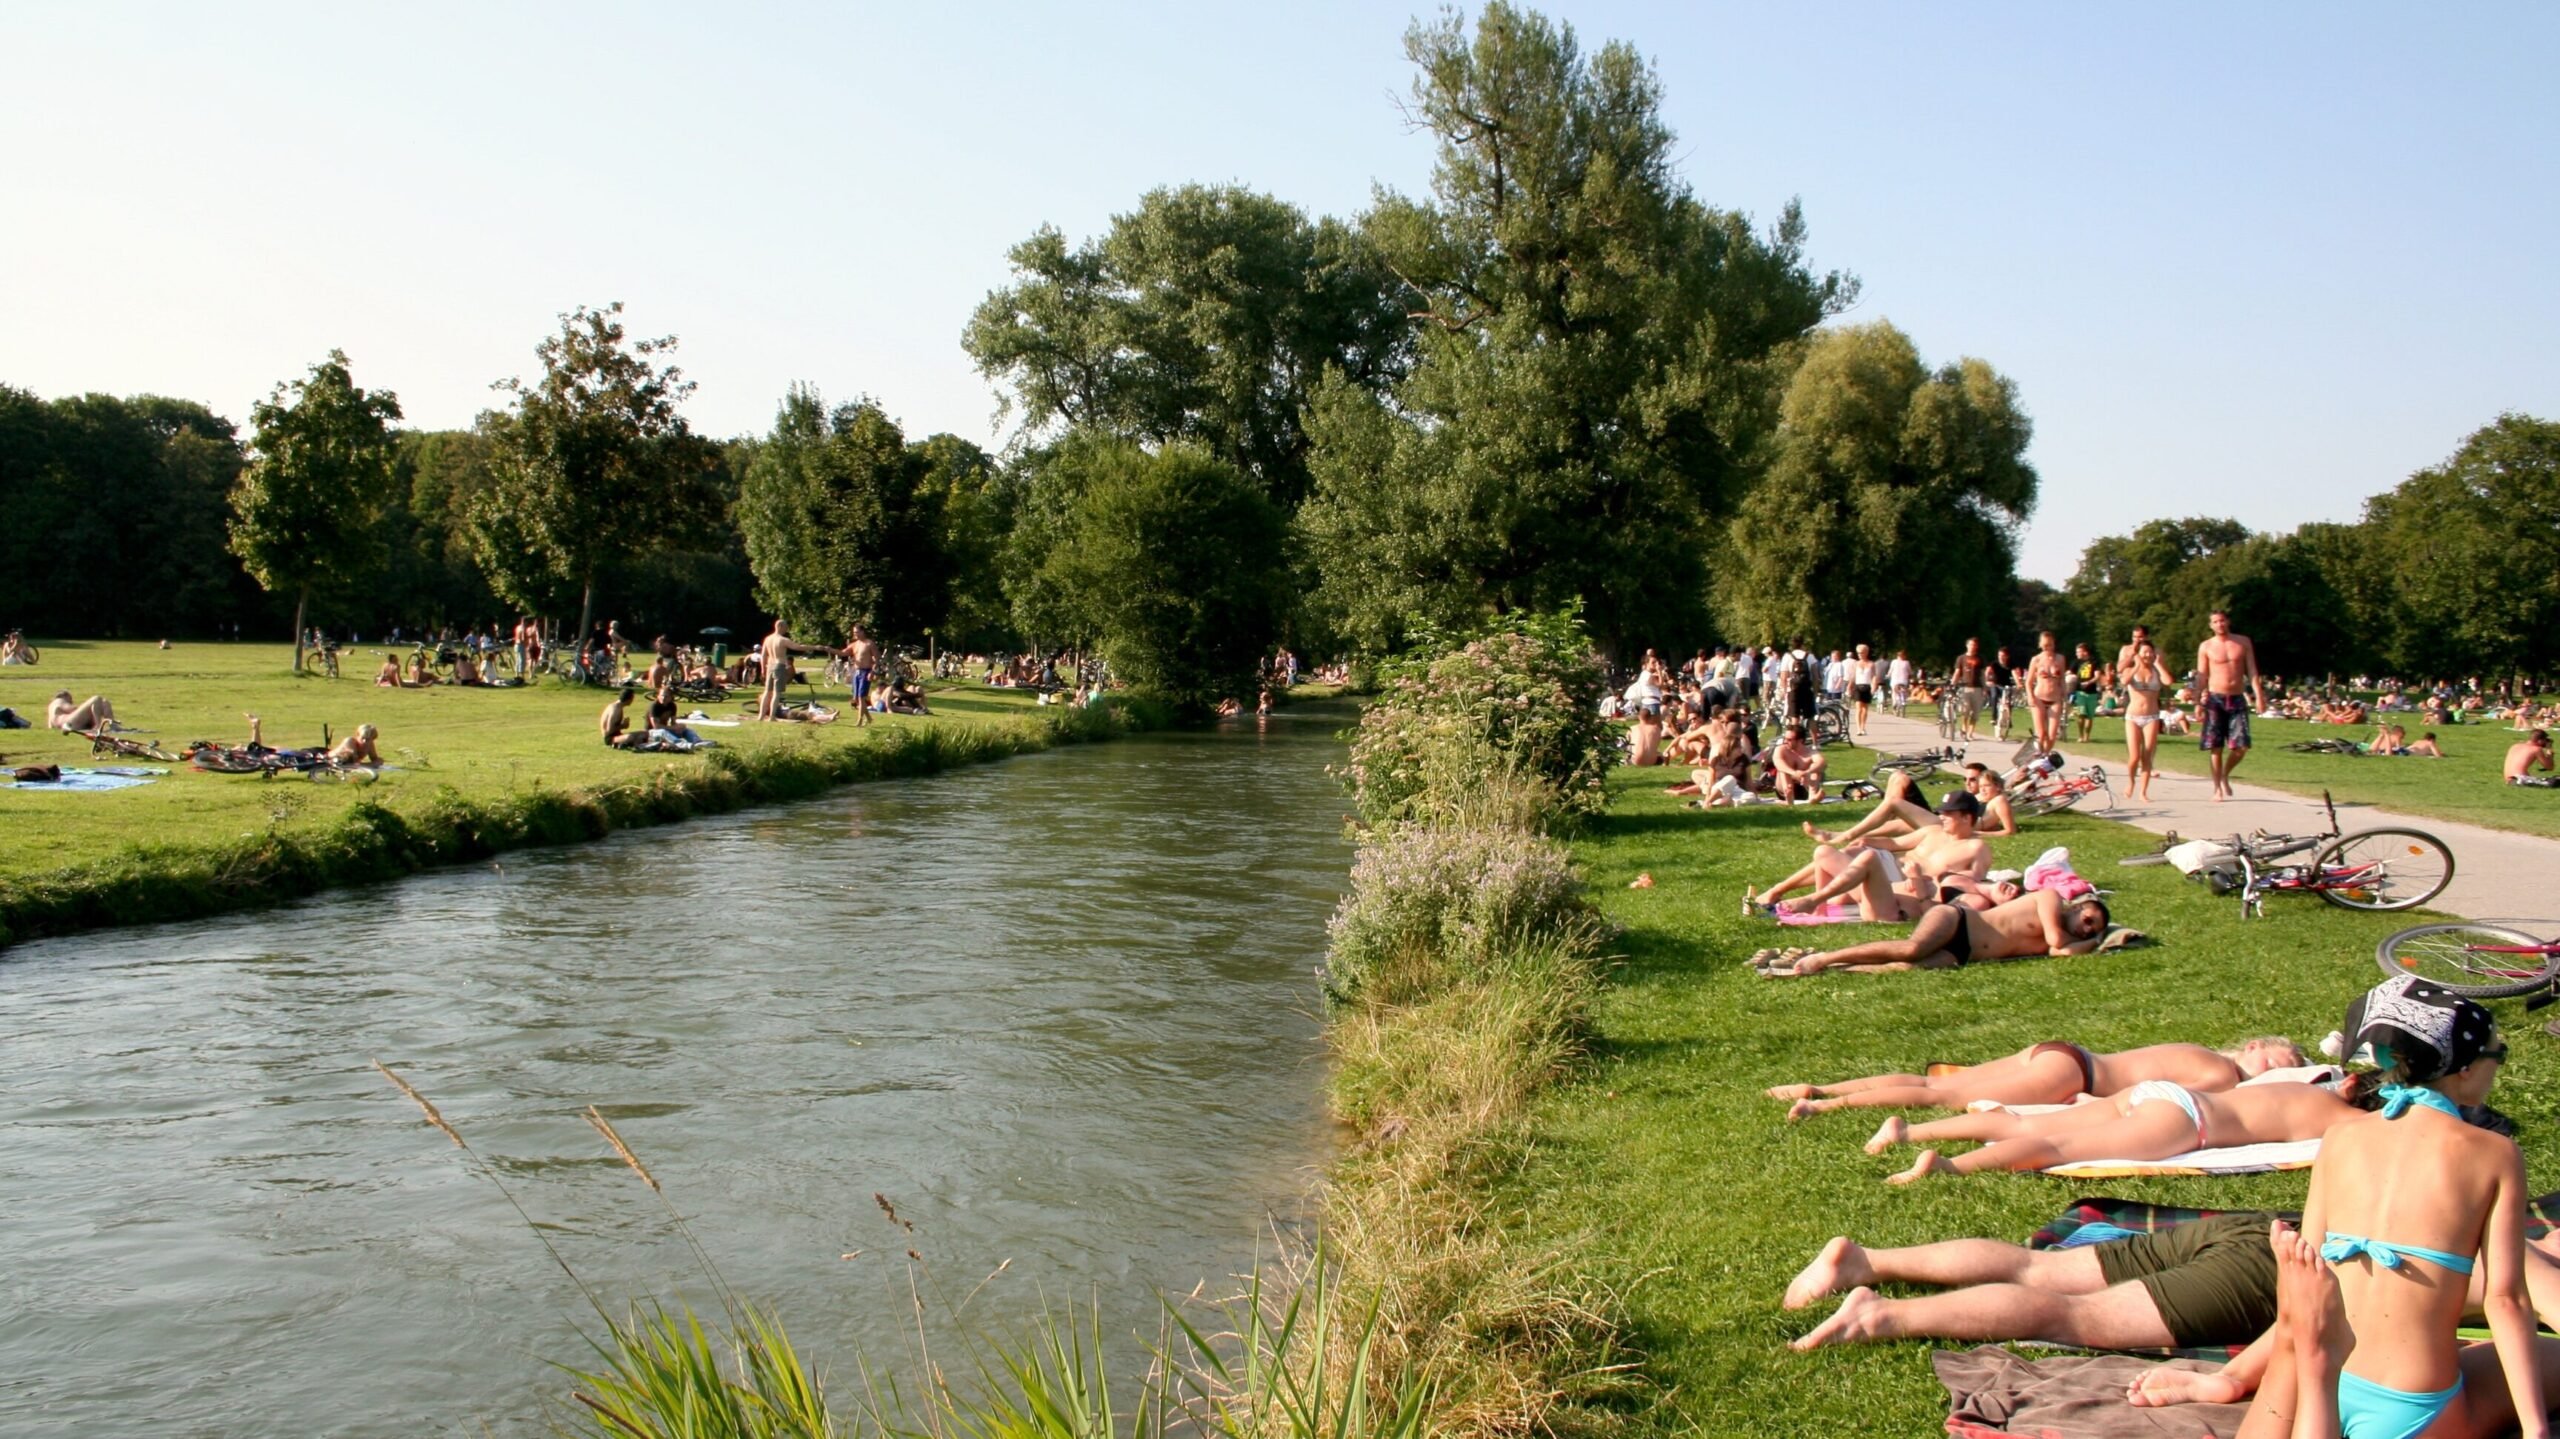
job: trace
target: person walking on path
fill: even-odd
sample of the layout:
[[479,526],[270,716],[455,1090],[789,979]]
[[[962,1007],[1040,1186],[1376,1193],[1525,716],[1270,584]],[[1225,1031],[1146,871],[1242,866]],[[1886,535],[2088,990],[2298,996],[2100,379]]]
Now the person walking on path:
[[2200,747],[2209,755],[2214,802],[2226,801],[2231,795],[2230,776],[2250,748],[2250,715],[2265,706],[2264,689],[2252,641],[2233,632],[2228,612],[2216,610],[2210,616],[2212,636],[2198,648],[2196,692],[2201,721]]

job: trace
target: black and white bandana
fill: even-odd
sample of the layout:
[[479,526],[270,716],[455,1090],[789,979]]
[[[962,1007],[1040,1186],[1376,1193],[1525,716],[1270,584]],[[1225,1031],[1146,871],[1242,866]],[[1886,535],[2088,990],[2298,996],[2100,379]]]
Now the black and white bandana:
[[2426,979],[2402,974],[2386,980],[2351,1003],[2344,1028],[2350,1061],[2404,1070],[2407,1083],[2424,1085],[2465,1069],[2498,1042],[2495,1021],[2484,1007]]

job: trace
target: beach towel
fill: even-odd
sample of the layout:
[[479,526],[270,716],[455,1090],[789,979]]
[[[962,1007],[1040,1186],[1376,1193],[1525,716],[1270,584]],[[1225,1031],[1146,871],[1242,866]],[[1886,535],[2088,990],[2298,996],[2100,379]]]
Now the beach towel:
[[59,780],[36,782],[18,782],[11,788],[22,791],[102,792],[143,785],[165,774],[167,770],[142,767],[111,767],[91,768],[63,767]]
[[1862,921],[1862,915],[1854,904],[1845,905],[1835,901],[1827,904],[1820,910],[1812,913],[1798,913],[1781,910],[1772,915],[1778,924],[1790,926],[1810,926]]
[[[2136,1408],[2124,1399],[2128,1386],[2156,1362],[2123,1355],[2061,1355],[2029,1359],[1995,1345],[1968,1350],[1933,1351],[1932,1366],[1951,1399],[1946,1432],[1961,1439],[1981,1439],[1985,1436],[2030,1435],[2043,1439],[2205,1439],[2234,1432],[2246,1414],[2247,1405],[2187,1404],[2154,1409]],[[2215,1365],[2180,1360],[2179,1366],[2209,1372]]]

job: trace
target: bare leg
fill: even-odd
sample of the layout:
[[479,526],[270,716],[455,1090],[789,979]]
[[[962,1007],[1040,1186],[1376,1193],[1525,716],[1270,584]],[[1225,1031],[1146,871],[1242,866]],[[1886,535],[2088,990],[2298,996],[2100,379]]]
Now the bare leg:
[[2098,1348],[2126,1348],[2163,1345],[2173,1341],[2148,1294],[2139,1284],[2127,1284],[2089,1294],[2065,1294],[2020,1284],[1992,1283],[1909,1299],[1885,1300],[1868,1288],[1855,1288],[1837,1312],[1790,1347],[1807,1350],[1839,1343],[1880,1341],[1921,1336],[1960,1340],[2032,1339]]
[[1809,1113],[1859,1107],[1960,1109],[1984,1099],[2004,1104],[2066,1103],[2078,1092],[2081,1079],[2078,1063],[2068,1054],[2050,1051],[2045,1054],[2012,1056],[1938,1078],[1923,1077],[1913,1083],[1861,1085],[1858,1089],[1827,1085],[1800,1098]]
[[1798,975],[1817,973],[1826,969],[1919,964],[1944,951],[1958,924],[1966,922],[1958,910],[1937,907],[1921,917],[1907,939],[1876,941],[1809,956],[1798,961],[1794,967]]
[[1831,899],[1862,888],[1868,875],[1878,873],[1872,850],[1841,851],[1830,846],[1817,847],[1813,868],[1822,876],[1812,892],[1804,900],[1790,903],[1785,907],[1800,913],[1815,912]]
[[1929,1082],[1928,1076],[1897,1073],[1865,1077],[1825,1084],[1801,1084],[1773,1086],[1765,1092],[1772,1099],[1790,1100],[1810,1098],[1823,1098],[1854,1093],[1869,1089],[1894,1085],[1924,1084]]
[[[2136,1105],[2130,1115],[2107,1117],[2103,1123],[2060,1124],[2059,1129],[1998,1141],[1936,1166],[1916,1166],[1908,1179],[1931,1172],[1968,1174],[1991,1170],[2019,1171],[2048,1168],[2084,1159],[2109,1158],[2165,1159],[2194,1150],[2195,1130],[2181,1108],[2167,1101],[2149,1101]],[[2094,1105],[2057,1115],[2039,1116],[2029,1120],[2069,1121],[2081,1118],[2080,1110],[2110,1110],[2114,1106]]]

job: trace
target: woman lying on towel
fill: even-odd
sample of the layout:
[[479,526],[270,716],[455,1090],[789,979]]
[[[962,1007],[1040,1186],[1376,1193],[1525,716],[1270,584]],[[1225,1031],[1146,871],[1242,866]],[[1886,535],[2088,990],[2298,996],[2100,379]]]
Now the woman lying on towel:
[[[2538,1341],[2524,1277],[2526,1171],[2514,1141],[2464,1122],[2459,1109],[2483,1103],[2507,1052],[2484,1008],[2414,976],[2394,976],[2354,1002],[2344,1032],[2354,1037],[2351,1055],[2380,1067],[2379,1113],[2358,1115],[2330,1131],[2313,1172],[2300,1239],[2277,1233],[2278,1253],[2300,1262],[2302,1245],[2314,1245],[2336,1282],[2316,1295],[2329,1320],[2279,1334],[2240,1439],[2343,1433],[2355,1439],[2409,1439],[2422,1434],[2513,1433],[2519,1414],[2534,1416],[2525,1433],[2545,1435],[2543,1383],[2560,1375],[2560,1343]],[[2457,1338],[2470,1274],[2484,1265],[2484,1312],[2494,1341],[2464,1346]],[[2306,1318],[2288,1307],[2279,1310],[2279,1330]]]
[[2365,1112],[2362,1106],[2328,1086],[2277,1082],[2238,1087],[2222,1093],[2200,1092],[2171,1081],[2149,1079],[2109,1099],[2027,1116],[1994,1109],[1913,1125],[1898,1116],[1887,1119],[1865,1147],[1873,1155],[1903,1142],[1932,1145],[1945,1140],[1987,1140],[1983,1147],[1949,1159],[1933,1147],[1925,1149],[1910,1168],[1887,1181],[1902,1185],[1933,1175],[1964,1175],[1989,1170],[2030,1171],[2095,1159],[2163,1160],[2203,1149],[2318,1139],[2336,1124]]
[[2198,1092],[2219,1092],[2274,1069],[2303,1065],[2302,1051],[2289,1039],[2270,1035],[2218,1050],[2194,1044],[2164,1044],[2107,1054],[2064,1042],[2043,1042],[2004,1058],[1935,1075],[1885,1074],[1824,1085],[1780,1085],[1767,1090],[1769,1097],[1794,1101],[1786,1116],[1790,1122],[1833,1109],[1851,1107],[1962,1109],[1981,1100],[2006,1104],[2062,1104],[2081,1094],[2108,1097],[2148,1081],[2169,1081]]

